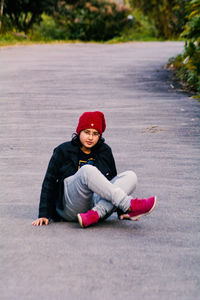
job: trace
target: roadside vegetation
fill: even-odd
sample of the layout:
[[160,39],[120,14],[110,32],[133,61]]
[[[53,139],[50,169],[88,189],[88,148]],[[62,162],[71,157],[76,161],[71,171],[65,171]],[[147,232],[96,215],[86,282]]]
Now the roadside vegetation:
[[196,97],[200,99],[200,0],[194,0],[189,3],[187,7],[188,13],[187,22],[185,26],[185,29],[181,35],[186,41],[185,44],[184,52],[176,57],[170,58],[168,66],[173,70],[174,70],[177,76],[181,81],[185,88],[195,92],[197,95]]
[[1,32],[0,43],[17,43],[22,41],[27,42],[71,41],[73,40],[105,42],[112,40],[116,41],[149,40],[155,40],[178,39],[186,21],[186,3],[190,0],[164,0],[161,5],[159,0],[130,0],[124,1],[124,5],[120,5],[118,2],[109,0],[37,0],[33,1],[29,0],[0,0],[1,4],[0,23]]
[[53,43],[57,42],[61,43],[82,41],[87,42],[93,42],[112,43],[132,41],[185,40],[185,48],[184,52],[175,58],[171,58],[169,62],[169,67],[176,72],[179,79],[183,82],[185,87],[189,88],[200,94],[200,0],[126,0],[122,6],[118,2],[109,0],[37,0],[33,1],[29,0],[0,0],[0,46],[36,43]]

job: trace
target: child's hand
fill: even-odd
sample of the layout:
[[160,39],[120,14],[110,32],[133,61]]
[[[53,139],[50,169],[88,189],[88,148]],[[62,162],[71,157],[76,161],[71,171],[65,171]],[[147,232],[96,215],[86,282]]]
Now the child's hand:
[[[120,220],[131,220],[130,216],[127,214],[124,214],[120,215]],[[138,221],[141,219],[139,218],[138,218],[133,221]]]
[[32,222],[32,225],[35,226],[42,226],[44,222],[45,225],[47,225],[49,224],[49,219],[47,218],[40,218]]

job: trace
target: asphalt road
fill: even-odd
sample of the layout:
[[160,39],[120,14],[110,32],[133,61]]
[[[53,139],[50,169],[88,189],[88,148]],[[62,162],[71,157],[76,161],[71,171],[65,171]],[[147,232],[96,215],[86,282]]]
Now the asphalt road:
[[[167,63],[168,58],[182,52],[184,44],[180,42],[155,42],[151,43],[130,43],[113,45],[89,44],[36,45],[23,47],[0,48],[0,77],[1,115],[0,122],[1,156],[0,164],[1,172],[1,226],[1,300],[31,300],[35,299],[54,300],[100,300],[120,299],[155,300],[197,300],[199,296],[200,280],[200,218],[200,103],[181,90],[180,86],[173,81],[171,73],[162,67]],[[77,223],[57,223],[37,228],[30,224],[37,216],[41,185],[49,159],[55,146],[70,139],[76,127],[78,118],[81,113],[89,110],[103,110],[107,121],[106,142],[112,146],[119,172],[131,169],[137,173],[139,181],[135,197],[146,197],[156,194],[158,198],[158,204],[154,212],[137,222],[119,221],[115,214],[101,224],[82,230]]]

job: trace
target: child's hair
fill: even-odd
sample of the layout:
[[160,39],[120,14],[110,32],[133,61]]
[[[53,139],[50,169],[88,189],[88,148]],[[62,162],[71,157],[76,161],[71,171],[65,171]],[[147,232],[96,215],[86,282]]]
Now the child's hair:
[[[80,141],[79,135],[77,133],[73,133],[72,135],[72,139],[71,141],[73,145],[81,147],[82,145]],[[102,136],[101,134],[100,137],[97,143],[93,148],[93,149],[97,147],[105,142],[105,140]]]

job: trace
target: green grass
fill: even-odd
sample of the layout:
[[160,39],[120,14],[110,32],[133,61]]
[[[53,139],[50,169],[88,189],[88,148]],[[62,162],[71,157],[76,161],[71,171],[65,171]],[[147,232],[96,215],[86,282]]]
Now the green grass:
[[7,33],[5,34],[1,34],[0,37],[0,47],[13,46],[27,45],[38,44],[54,44],[61,43],[59,44],[69,43],[78,43],[83,41],[75,40],[64,40],[48,39],[39,39],[37,40],[29,38],[29,37],[26,39],[22,37],[17,37],[15,36],[11,33]]
[[13,33],[4,33],[6,34],[1,34],[0,37],[0,46],[15,45],[19,43],[21,44],[24,43],[28,43],[29,41],[24,38],[15,36],[14,37]]
[[[84,43],[80,40],[67,40],[47,39],[29,39],[31,38],[26,39],[17,37],[15,37],[10,33],[6,33],[8,34],[4,34],[0,35],[0,47],[6,46],[10,46],[27,45],[35,44],[64,43],[80,43],[78,42]],[[106,43],[111,44],[124,42],[135,41],[158,41],[158,39],[151,37],[141,35],[137,33],[131,36],[124,35],[119,37],[117,37],[105,42],[104,41],[100,42],[92,41],[88,42],[84,42],[85,43]]]

